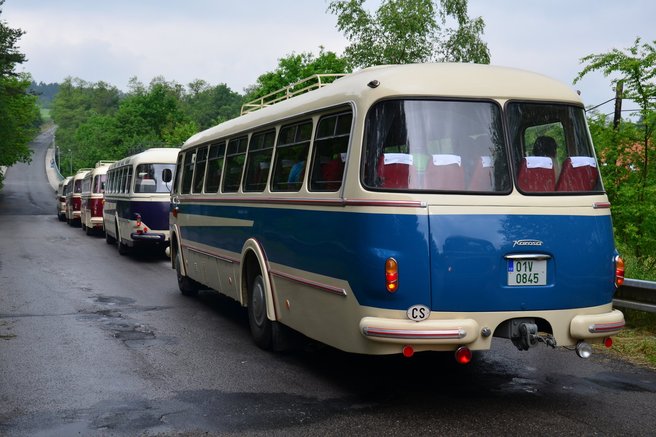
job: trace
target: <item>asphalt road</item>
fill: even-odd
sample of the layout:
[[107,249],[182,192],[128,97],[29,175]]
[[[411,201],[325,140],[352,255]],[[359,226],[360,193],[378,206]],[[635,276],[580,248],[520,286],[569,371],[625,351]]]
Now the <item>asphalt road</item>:
[[0,196],[0,436],[273,435],[653,435],[656,431],[656,373],[598,354],[584,361],[571,351],[541,347],[521,353],[504,340],[494,341],[492,351],[480,354],[467,366],[457,365],[451,354],[418,354],[410,360],[398,357],[362,357],[312,345],[303,351],[279,355],[261,351],[251,342],[246,313],[232,301],[205,291],[196,300],[180,295],[168,260],[143,254],[127,257],[119,256],[115,247],[56,220],[54,195],[45,177],[43,163],[49,138],[46,134],[34,142],[35,157],[31,165],[17,165],[8,170],[6,185]]

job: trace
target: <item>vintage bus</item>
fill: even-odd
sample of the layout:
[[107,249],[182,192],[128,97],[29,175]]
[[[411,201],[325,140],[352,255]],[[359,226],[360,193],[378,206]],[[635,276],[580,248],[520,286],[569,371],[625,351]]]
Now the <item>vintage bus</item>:
[[59,182],[56,194],[57,202],[57,216],[60,221],[66,221],[66,191],[68,182],[73,178],[69,176]]
[[494,338],[510,339],[520,351],[541,344],[576,348],[580,357],[590,356],[592,343],[612,344],[611,336],[624,327],[624,315],[612,307],[613,292],[623,280],[624,264],[614,247],[610,206],[601,181],[582,102],[574,90],[545,76],[515,69],[473,64],[421,64],[374,67],[337,79],[333,83],[271,105],[261,100],[261,108],[192,136],[183,146],[178,158],[171,205],[171,258],[182,294],[195,294],[201,287],[217,290],[247,307],[251,333],[260,348],[284,347],[286,334],[294,331],[339,349],[353,353],[413,355],[417,351],[454,351],[458,362],[468,363],[473,351],[490,349]]
[[110,165],[107,172],[107,179],[104,196],[103,220],[107,244],[117,243],[119,254],[127,254],[132,248],[140,246],[148,248],[165,250],[169,241],[169,230],[168,219],[170,199],[170,184],[165,183],[161,177],[164,170],[174,170],[179,148],[152,148],[125,158]]
[[101,232],[104,230],[103,223],[103,210],[106,176],[109,166],[113,161],[99,161],[95,166],[84,178],[82,184],[81,205],[80,214],[81,228],[87,235],[91,235],[95,232]]
[[93,169],[89,168],[81,168],[71,177],[66,186],[66,196],[65,219],[70,226],[77,226],[80,222],[81,195],[82,189],[82,182],[87,173]]

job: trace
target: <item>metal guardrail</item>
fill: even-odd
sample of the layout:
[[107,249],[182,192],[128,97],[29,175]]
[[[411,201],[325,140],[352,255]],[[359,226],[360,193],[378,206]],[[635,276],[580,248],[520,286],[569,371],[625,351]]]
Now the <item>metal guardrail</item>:
[[623,285],[617,290],[613,304],[617,307],[633,309],[641,311],[656,313],[656,282],[633,279],[626,278]]

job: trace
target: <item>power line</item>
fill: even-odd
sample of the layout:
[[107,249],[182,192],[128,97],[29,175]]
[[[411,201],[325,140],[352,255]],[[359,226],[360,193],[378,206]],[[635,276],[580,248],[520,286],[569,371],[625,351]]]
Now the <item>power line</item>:
[[592,107],[588,108],[587,107],[587,111],[590,111],[595,109],[610,102],[615,100],[614,96],[613,98],[610,99],[604,102]]

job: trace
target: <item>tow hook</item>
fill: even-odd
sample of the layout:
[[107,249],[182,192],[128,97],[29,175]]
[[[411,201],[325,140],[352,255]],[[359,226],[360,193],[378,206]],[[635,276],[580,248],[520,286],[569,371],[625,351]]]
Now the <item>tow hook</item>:
[[556,346],[556,340],[552,335],[544,333],[538,333],[538,328],[536,324],[527,322],[523,322],[514,327],[511,339],[514,345],[520,350],[527,350],[531,347],[536,345],[541,342],[550,347],[555,348]]

